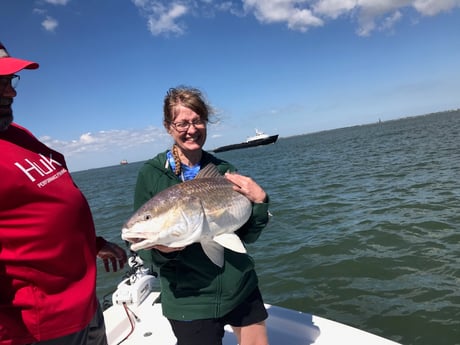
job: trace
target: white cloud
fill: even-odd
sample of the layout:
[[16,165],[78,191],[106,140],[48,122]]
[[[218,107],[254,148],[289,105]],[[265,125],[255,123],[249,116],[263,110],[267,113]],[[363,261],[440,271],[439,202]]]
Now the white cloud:
[[154,15],[151,15],[148,20],[148,25],[149,29],[154,35],[171,32],[175,34],[182,34],[184,31],[184,26],[174,22],[185,15],[188,11],[186,7],[182,5],[178,4],[171,4],[170,8],[165,9],[160,11]]
[[400,11],[397,11],[393,13],[393,15],[386,17],[384,21],[382,23],[381,28],[384,30],[391,30],[395,25],[395,23],[402,19],[402,15]]
[[40,138],[42,142],[65,155],[66,159],[69,160],[83,152],[90,153],[121,151],[128,149],[134,149],[143,145],[155,142],[163,142],[171,137],[162,128],[150,127],[142,130],[114,130],[100,131],[96,133],[83,133],[77,140],[65,141],[54,139],[48,136],[44,136]]
[[409,9],[422,16],[431,16],[460,7],[460,0],[307,0],[243,0],[239,1],[181,0],[132,0],[133,4],[147,17],[148,27],[153,35],[183,34],[186,28],[185,23],[187,16],[208,16],[214,11],[225,11],[232,15],[252,15],[262,24],[283,24],[293,31],[307,32],[309,28],[323,26],[329,21],[344,17],[358,24],[356,31],[359,35],[366,36],[377,30],[382,31],[393,30],[397,22],[403,20],[404,15]]
[[71,0],[45,0],[45,2],[53,5],[65,5]]
[[358,0],[321,0],[315,2],[312,6],[314,12],[321,16],[325,16],[330,18],[335,19],[344,14],[348,14],[352,12],[356,8],[358,4]]
[[[41,25],[46,31],[53,32],[55,31],[59,24],[58,20],[48,15],[47,14],[47,10],[43,8],[34,8],[33,11],[34,13],[44,17],[46,16],[46,18],[42,21]],[[46,4],[55,5],[59,5],[63,6],[67,5],[70,1],[71,0],[44,0],[45,5]]]
[[34,8],[33,11],[33,13],[40,15],[44,15],[42,16],[46,15],[46,10],[39,8]]
[[57,20],[49,16],[47,16],[45,20],[44,19],[42,23],[43,29],[44,27],[46,31],[54,32],[57,27],[59,24]]
[[145,129],[135,130],[114,130],[102,131],[95,133],[86,133],[80,136],[79,140],[67,141],[62,141],[40,138],[45,144],[64,154],[66,160],[70,171],[75,171],[119,164],[122,159],[126,159],[130,162],[142,161],[151,158],[157,153],[168,148],[172,145],[172,139],[163,128],[150,127]]
[[147,19],[147,25],[149,30],[153,35],[168,34],[172,33],[178,35],[184,34],[184,25],[177,21],[189,11],[188,6],[181,2],[162,1],[152,0],[132,0],[135,6],[139,8],[141,12]]
[[84,145],[90,144],[95,142],[96,140],[96,138],[92,137],[91,133],[87,133],[80,136],[80,143],[82,143]]
[[419,12],[424,15],[431,16],[435,15],[441,12],[448,11],[456,7],[460,7],[460,0],[417,0],[413,2],[413,7]]
[[323,24],[323,20],[313,14],[311,10],[304,3],[304,1],[297,1],[275,0],[268,1],[262,0],[243,0],[245,10],[250,13],[253,12],[258,20],[263,23],[281,23],[285,22],[290,29],[296,30],[304,32],[311,26],[320,26]]

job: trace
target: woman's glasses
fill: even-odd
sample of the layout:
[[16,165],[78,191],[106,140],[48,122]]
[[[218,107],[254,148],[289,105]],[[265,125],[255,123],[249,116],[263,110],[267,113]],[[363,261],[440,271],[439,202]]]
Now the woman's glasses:
[[206,124],[206,121],[200,120],[195,120],[191,122],[184,121],[180,122],[171,122],[171,125],[179,132],[186,132],[190,127],[192,125],[197,129],[201,129],[205,128]]

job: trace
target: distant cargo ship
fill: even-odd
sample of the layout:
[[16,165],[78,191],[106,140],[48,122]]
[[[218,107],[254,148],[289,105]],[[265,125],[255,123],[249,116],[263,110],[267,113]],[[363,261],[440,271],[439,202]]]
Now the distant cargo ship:
[[274,135],[269,135],[262,132],[256,129],[256,135],[254,136],[248,137],[246,141],[241,143],[228,145],[216,148],[212,152],[222,152],[232,150],[245,148],[258,146],[263,145],[271,144],[276,142],[278,138],[278,134]]

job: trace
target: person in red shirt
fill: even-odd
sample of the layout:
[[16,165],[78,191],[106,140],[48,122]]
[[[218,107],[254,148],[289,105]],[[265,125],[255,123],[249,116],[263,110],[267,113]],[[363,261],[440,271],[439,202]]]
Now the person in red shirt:
[[20,345],[29,344],[52,345],[107,345],[103,315],[96,296],[96,256],[103,260],[106,270],[122,268],[127,261],[126,252],[121,247],[96,236],[92,215],[86,199],[74,182],[67,168],[64,156],[43,144],[28,130],[13,122],[12,102],[16,96],[15,83],[20,79],[16,73],[24,69],[38,69],[38,63],[11,57],[4,46],[0,43],[0,178],[0,345]]

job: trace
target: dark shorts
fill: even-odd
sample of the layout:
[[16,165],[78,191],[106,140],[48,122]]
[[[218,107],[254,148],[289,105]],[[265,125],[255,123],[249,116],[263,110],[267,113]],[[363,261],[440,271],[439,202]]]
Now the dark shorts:
[[259,289],[257,288],[242,303],[233,310],[221,318],[213,319],[208,319],[185,321],[169,320],[175,335],[178,341],[176,345],[221,345],[224,334],[224,326],[228,324],[232,326],[241,327],[247,326],[264,321],[268,316]]

